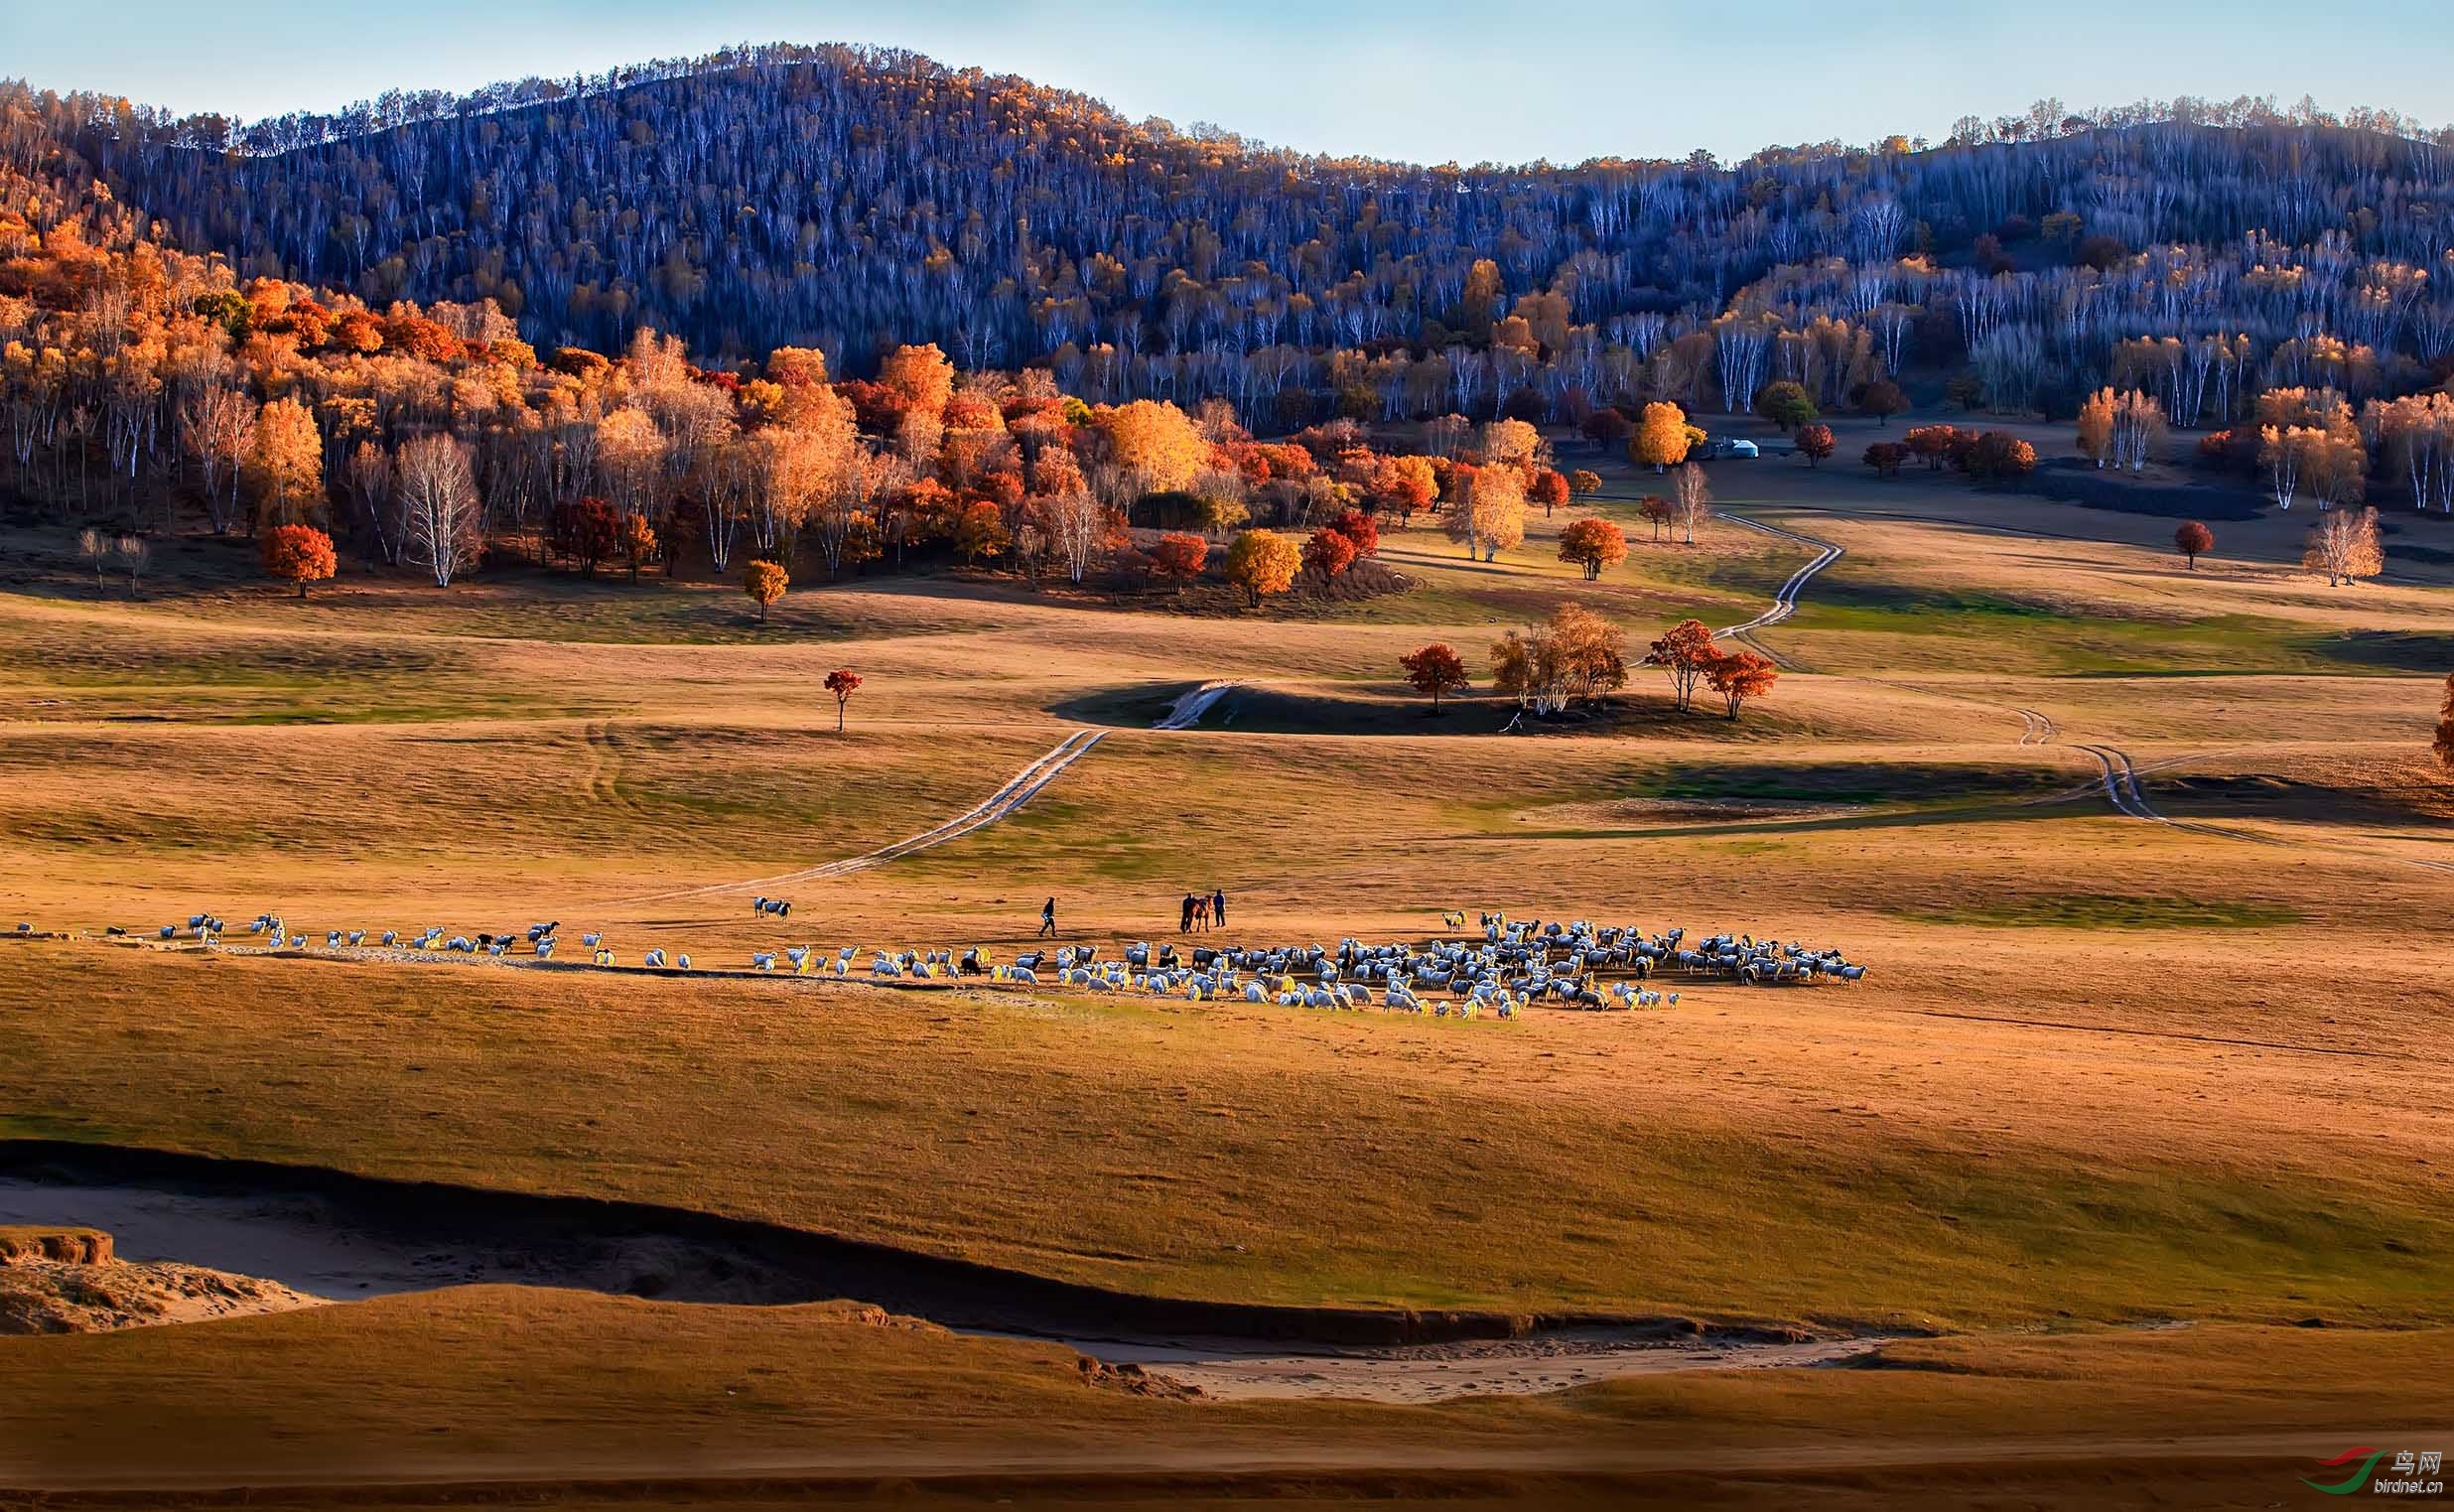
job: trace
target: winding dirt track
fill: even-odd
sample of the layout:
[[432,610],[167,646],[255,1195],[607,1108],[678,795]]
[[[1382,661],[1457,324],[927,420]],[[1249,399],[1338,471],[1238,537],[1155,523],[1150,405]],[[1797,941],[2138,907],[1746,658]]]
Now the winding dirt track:
[[978,805],[931,829],[860,855],[785,874],[666,893],[626,900],[633,902],[664,901],[787,884],[828,880],[860,872],[950,841],[1010,815],[1061,772],[1091,751],[1105,736],[1105,732],[1081,731],[1071,735],[1029,764]]
[[[1819,555],[1791,575],[1777,591],[1773,607],[1753,619],[1714,631],[1715,637],[1735,637],[1786,620],[1796,612],[1798,595],[1808,582],[1840,559],[1846,552],[1839,544],[1736,514],[1715,510],[1715,517],[1764,533],[1787,539],[1816,549]],[[1776,662],[1783,659],[1766,649]]]
[[[825,881],[861,872],[951,841],[1012,815],[1050,781],[1105,740],[1105,731],[1077,731],[1027,765],[980,803],[937,826],[868,853],[791,872],[629,898],[625,902],[658,902],[801,883]],[[1241,683],[1214,680],[1182,694],[1153,728],[1160,730],[1191,729],[1209,709]]]

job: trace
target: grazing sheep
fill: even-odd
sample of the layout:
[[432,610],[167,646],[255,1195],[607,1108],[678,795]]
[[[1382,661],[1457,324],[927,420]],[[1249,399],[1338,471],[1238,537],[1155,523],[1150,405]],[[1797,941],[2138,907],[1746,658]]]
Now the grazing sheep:
[[676,969],[688,972],[691,968],[691,958],[687,953],[676,955],[675,962]]
[[662,968],[666,963],[665,951],[661,948],[653,948],[646,952],[642,959],[642,965],[651,968]]

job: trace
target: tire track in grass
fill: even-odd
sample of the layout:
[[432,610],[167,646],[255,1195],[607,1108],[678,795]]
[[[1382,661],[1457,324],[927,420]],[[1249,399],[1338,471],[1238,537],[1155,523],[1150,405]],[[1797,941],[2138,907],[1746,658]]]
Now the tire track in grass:
[[623,899],[629,903],[659,902],[792,883],[823,881],[867,870],[951,841],[1011,815],[1064,770],[1085,756],[1105,738],[1106,732],[1078,731],[1028,764],[979,804],[930,829],[860,855],[787,873]]

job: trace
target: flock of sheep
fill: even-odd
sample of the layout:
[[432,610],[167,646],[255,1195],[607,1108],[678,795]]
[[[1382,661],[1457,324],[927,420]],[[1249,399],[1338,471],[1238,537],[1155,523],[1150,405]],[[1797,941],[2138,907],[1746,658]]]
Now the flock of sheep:
[[[1576,1009],[1647,1009],[1678,1004],[1679,997],[1646,984],[1668,974],[1759,986],[1860,981],[1865,970],[1836,950],[1721,933],[1690,943],[1683,927],[1652,935],[1631,927],[1522,920],[1485,912],[1480,936],[1376,945],[1345,938],[1333,949],[1321,945],[1180,949],[1173,943],[1135,942],[1119,958],[1103,960],[1097,944],[1022,953],[1011,965],[994,963],[986,950],[872,950],[865,966],[859,946],[828,953],[808,945],[750,952],[750,971],[798,975],[881,980],[963,978],[1207,1001],[1229,999],[1313,1009],[1381,1009],[1437,1016],[1512,1018],[1538,1003]],[[553,960],[561,923],[554,922],[450,937],[440,926],[412,936],[386,929],[371,941],[378,948],[504,957],[524,944],[533,960]],[[245,934],[281,949],[307,949],[309,935],[291,932],[281,916],[267,910],[245,925]],[[218,944],[226,928],[223,919],[201,911],[181,926],[162,925],[158,938]],[[639,964],[650,969],[692,971],[691,957],[658,947],[645,952]],[[366,948],[365,930],[325,930],[325,948]],[[618,964],[602,934],[579,937],[598,967]],[[752,902],[758,916],[788,917],[789,902],[760,896]],[[1462,932],[1465,915],[1450,911],[1443,923]]]

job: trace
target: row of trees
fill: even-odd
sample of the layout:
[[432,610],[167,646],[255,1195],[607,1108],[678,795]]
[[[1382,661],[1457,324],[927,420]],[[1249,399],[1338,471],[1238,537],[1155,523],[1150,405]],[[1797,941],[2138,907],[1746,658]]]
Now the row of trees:
[[[1543,625],[1511,630],[1488,647],[1488,665],[1493,693],[1514,699],[1520,711],[1552,716],[1624,687],[1629,673],[1625,632],[1604,617],[1573,603],[1562,605]],[[1671,683],[1675,706],[1683,713],[1693,708],[1701,690],[1708,689],[1721,699],[1727,717],[1735,721],[1745,703],[1770,693],[1779,673],[1770,658],[1744,646],[1719,647],[1709,629],[1693,619],[1682,621],[1650,644],[1641,664],[1661,668]],[[1430,699],[1436,716],[1444,698],[1471,690],[1470,676],[1462,658],[1447,642],[1432,642],[1399,658],[1409,684]]]

